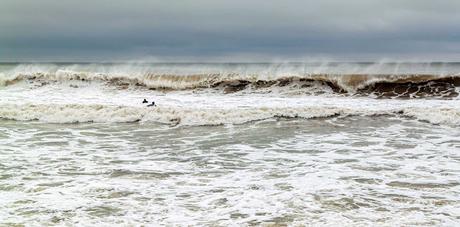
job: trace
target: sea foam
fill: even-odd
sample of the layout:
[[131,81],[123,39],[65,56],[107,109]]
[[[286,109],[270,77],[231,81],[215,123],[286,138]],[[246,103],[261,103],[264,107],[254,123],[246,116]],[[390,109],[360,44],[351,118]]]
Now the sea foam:
[[22,105],[6,104],[0,106],[0,118],[14,120],[25,121],[36,120],[51,123],[116,122],[151,122],[175,125],[211,125],[234,124],[243,124],[249,122],[277,118],[301,118],[305,119],[331,117],[336,116],[350,116],[357,115],[361,116],[384,115],[399,115],[437,124],[456,125],[460,124],[460,109],[436,108],[427,109],[421,108],[397,108],[382,110],[376,110],[361,108],[347,108],[316,106],[284,108],[276,107],[228,108],[188,108],[168,106],[156,107],[138,107],[128,106],[94,105],[66,104],[61,105],[41,104],[26,104]]

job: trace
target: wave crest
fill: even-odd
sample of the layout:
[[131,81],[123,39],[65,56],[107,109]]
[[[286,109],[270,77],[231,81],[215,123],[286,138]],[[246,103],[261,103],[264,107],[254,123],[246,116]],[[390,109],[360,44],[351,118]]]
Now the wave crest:
[[224,73],[196,74],[172,74],[138,73],[125,74],[84,72],[64,70],[58,70],[54,72],[40,72],[20,73],[8,75],[0,75],[0,85],[10,85],[22,80],[45,81],[68,81],[72,80],[89,81],[101,81],[118,85],[131,85],[144,86],[150,89],[175,90],[180,90],[210,88],[221,88],[226,94],[251,88],[252,90],[284,87],[291,86],[294,90],[310,87],[314,84],[319,84],[329,91],[346,94],[374,94],[379,97],[392,96],[411,97],[444,96],[451,97],[458,96],[458,87],[460,87],[460,74],[323,74],[282,74],[271,76],[252,74]]

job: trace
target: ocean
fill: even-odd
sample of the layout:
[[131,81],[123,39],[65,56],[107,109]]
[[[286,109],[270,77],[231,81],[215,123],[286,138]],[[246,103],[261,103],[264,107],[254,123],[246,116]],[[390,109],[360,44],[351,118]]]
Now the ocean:
[[[457,226],[460,221],[460,63],[373,62],[257,63],[152,63],[131,62],[123,63],[0,63],[0,225],[159,226],[260,226]],[[144,100],[157,105],[149,108]]]

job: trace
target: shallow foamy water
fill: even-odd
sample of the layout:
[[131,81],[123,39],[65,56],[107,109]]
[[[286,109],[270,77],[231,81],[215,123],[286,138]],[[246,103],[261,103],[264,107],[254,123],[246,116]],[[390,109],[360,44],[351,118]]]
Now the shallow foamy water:
[[[0,225],[136,226],[140,225],[221,226],[279,225],[358,226],[385,226],[418,225],[460,226],[460,94],[459,63],[434,65],[416,64],[385,64],[333,66],[327,65],[312,69],[309,65],[226,64],[220,65],[196,64],[129,65],[93,64],[74,65],[50,64],[0,65]],[[355,82],[364,83],[371,92],[340,91],[331,81],[311,80],[310,73],[330,72],[334,74],[324,76],[351,87]],[[144,98],[157,104],[153,109],[141,103]],[[393,84],[395,78],[408,81]],[[451,79],[437,81],[446,76]],[[387,81],[380,85],[374,81]]]
[[356,117],[303,120],[269,120],[234,126],[178,127],[146,123],[49,124],[37,122],[0,121],[0,224],[71,224],[81,225],[110,224],[121,225],[134,224],[235,225],[279,224],[404,225],[454,225],[460,223],[460,131],[458,127],[432,125],[414,120],[386,116],[374,117]]

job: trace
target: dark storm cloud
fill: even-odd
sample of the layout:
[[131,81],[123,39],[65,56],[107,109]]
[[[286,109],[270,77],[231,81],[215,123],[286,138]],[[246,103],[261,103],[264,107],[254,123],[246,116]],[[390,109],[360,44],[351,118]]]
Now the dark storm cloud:
[[456,56],[460,51],[460,1],[456,0],[435,1],[429,0],[324,0],[320,1],[296,0],[277,1],[273,0],[236,0],[230,1],[208,0],[178,0],[174,1],[144,0],[125,1],[53,0],[0,0],[0,60],[26,60],[121,59],[131,59],[149,56],[164,58],[183,58],[192,57],[208,59],[221,56],[263,56],[283,58],[295,58],[313,56],[323,56],[353,58],[357,56],[379,57],[406,56]]

